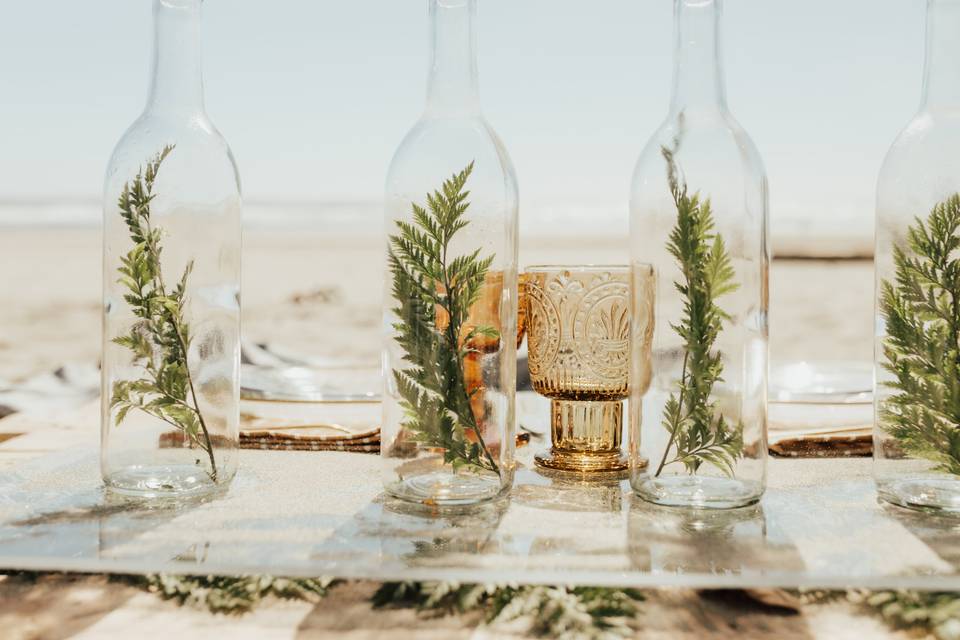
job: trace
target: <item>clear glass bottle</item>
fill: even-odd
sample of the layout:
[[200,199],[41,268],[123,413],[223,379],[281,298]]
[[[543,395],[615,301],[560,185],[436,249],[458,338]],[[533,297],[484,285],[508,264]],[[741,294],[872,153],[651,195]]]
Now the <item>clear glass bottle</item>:
[[429,0],[431,54],[426,109],[396,151],[388,173],[385,194],[386,269],[383,361],[384,389],[382,432],[382,475],[387,492],[403,499],[433,505],[471,504],[494,497],[510,489],[514,470],[517,291],[517,187],[512,164],[501,142],[481,113],[478,93],[476,51],[477,0]]
[[154,0],[155,40],[152,83],[146,109],[121,138],[111,158],[105,179],[103,267],[104,301],[102,379],[101,464],[103,479],[111,490],[137,496],[175,496],[201,493],[228,483],[236,473],[239,417],[239,355],[241,203],[239,176],[230,150],[205,113],[200,58],[201,0]]
[[[645,394],[642,385],[631,385],[631,485],[641,497],[655,503],[678,506],[728,508],[756,502],[764,492],[767,454],[766,429],[768,267],[768,195],[764,167],[752,141],[727,109],[721,61],[720,28],[721,0],[675,0],[675,44],[673,90],[669,114],[642,152],[633,177],[631,203],[631,257],[633,269],[643,274],[652,266],[656,274],[655,315],[651,385]],[[643,379],[648,361],[636,352],[645,343],[644,326],[634,326],[633,379]],[[635,318],[642,315],[637,307],[648,303],[646,296],[634,296]]]
[[892,144],[880,172],[877,191],[875,266],[876,283],[874,391],[875,413],[874,438],[874,475],[880,498],[904,506],[960,512],[960,309],[960,261],[956,252],[960,239],[960,102],[960,0],[929,0],[927,6],[926,56],[920,110]]

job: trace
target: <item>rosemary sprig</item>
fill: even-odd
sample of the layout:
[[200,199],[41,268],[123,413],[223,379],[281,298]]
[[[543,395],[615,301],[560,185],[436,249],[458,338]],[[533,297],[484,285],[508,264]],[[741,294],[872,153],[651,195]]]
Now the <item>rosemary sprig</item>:
[[[636,636],[641,602],[646,600],[645,593],[635,589],[553,586],[482,585],[451,582],[383,582],[369,599],[374,608],[415,609],[424,617],[480,612],[495,632],[498,624],[509,625],[503,631],[516,631],[511,622],[521,617],[529,619],[528,633],[552,638],[592,638],[605,640]],[[284,578],[265,575],[251,575],[239,577],[153,574],[144,576],[130,575],[87,576],[26,571],[0,572],[0,585],[8,585],[12,593],[42,582],[47,585],[102,584],[106,581],[144,589],[166,600],[220,614],[243,615],[270,601],[271,597],[317,603],[337,588],[349,584],[330,578]],[[851,589],[846,591],[824,590],[788,590],[786,596],[799,601],[801,614],[816,607],[846,603],[865,612],[878,614],[890,628],[910,631],[917,637],[932,637],[938,640],[960,640],[960,596],[957,592],[877,591]],[[462,625],[472,625],[467,618]],[[783,616],[782,609],[773,615]]]
[[953,592],[929,592],[902,590],[898,591],[848,591],[847,596],[848,601],[879,613],[889,626],[899,629],[910,629],[922,632],[926,631],[938,640],[958,640],[960,636],[960,594]]
[[486,623],[494,627],[521,619],[528,620],[530,634],[541,637],[607,640],[634,637],[636,630],[629,625],[639,611],[638,603],[645,598],[639,590],[589,587],[481,585],[450,582],[402,582],[382,584],[371,600],[376,608],[412,606],[425,613],[435,615],[461,614],[477,611],[483,612]]
[[[667,250],[677,259],[684,280],[673,284],[685,301],[682,322],[670,326],[684,340],[684,358],[677,392],[671,394],[665,406],[662,423],[670,437],[654,476],[659,476],[667,465],[679,462],[693,475],[706,461],[731,477],[734,473],[733,466],[743,453],[742,426],[730,426],[711,397],[714,384],[723,380],[723,356],[713,348],[724,323],[730,317],[716,304],[716,299],[737,289],[733,267],[722,236],[716,231],[709,199],[701,199],[698,193],[690,194],[686,183],[680,181],[675,160],[679,137],[672,148],[662,147],[661,152],[667,164],[669,188],[677,210],[677,222],[669,237]],[[674,457],[669,455],[675,447]]]
[[895,282],[884,280],[881,284],[881,313],[886,323],[886,337],[883,342],[884,368],[896,378],[884,384],[896,392],[882,402],[879,417],[884,430],[895,438],[906,453],[935,463],[935,470],[960,476],[960,260],[955,253],[960,246],[960,194],[954,194],[933,208],[925,222],[918,217],[907,230],[906,247],[894,245]]
[[209,575],[186,575],[150,574],[145,576],[135,575],[115,576],[113,580],[143,588],[165,600],[172,600],[179,604],[207,610],[217,614],[240,615],[249,613],[271,596],[285,600],[297,600],[316,603],[323,599],[337,583],[334,579],[325,577],[315,578],[286,578],[267,575],[223,576]]
[[402,347],[410,367],[392,371],[406,416],[403,426],[421,445],[443,449],[445,462],[456,468],[471,467],[499,473],[499,468],[485,442],[469,400],[478,390],[468,391],[464,373],[464,358],[478,351],[469,345],[480,337],[499,338],[497,329],[485,326],[465,327],[470,309],[478,300],[493,257],[480,258],[480,250],[453,258],[449,249],[453,236],[470,224],[466,218],[469,192],[463,189],[474,167],[472,161],[465,169],[444,182],[440,190],[427,195],[427,208],[413,204],[413,223],[397,221],[398,233],[389,237],[388,261],[393,279],[392,292],[397,305],[393,310],[399,320],[394,325],[396,342]]
[[117,203],[134,246],[121,260],[119,283],[129,289],[124,298],[138,319],[127,334],[115,337],[112,341],[133,351],[133,362],[142,368],[145,375],[140,379],[115,381],[112,388],[110,408],[117,409],[115,423],[119,426],[132,409],[138,409],[171,425],[186,435],[192,443],[207,453],[210,465],[208,474],[213,481],[217,482],[217,466],[207,425],[200,410],[193,379],[187,360],[192,337],[183,313],[188,280],[193,268],[193,261],[188,263],[183,273],[171,290],[164,281],[161,263],[163,230],[151,223],[151,205],[154,198],[153,186],[162,163],[175,148],[166,145],[130,182],[126,183]]

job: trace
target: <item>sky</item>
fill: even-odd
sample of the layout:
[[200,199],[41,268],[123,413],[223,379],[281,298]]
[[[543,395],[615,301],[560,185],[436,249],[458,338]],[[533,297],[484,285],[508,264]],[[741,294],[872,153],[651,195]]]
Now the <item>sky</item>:
[[[391,154],[423,108],[427,59],[426,0],[205,0],[203,42],[207,110],[235,152],[248,202],[378,201]],[[921,81],[925,2],[915,0],[725,0],[724,53],[729,107],[759,147],[769,175],[772,220],[840,219],[871,223],[876,176],[887,148],[918,107]],[[672,3],[668,0],[480,0],[480,93],[486,116],[503,139],[518,171],[522,212],[545,217],[555,207],[626,211],[631,172],[640,150],[667,113],[672,67]],[[140,112],[146,99],[152,43],[151,0],[10,0],[0,24],[0,202],[99,200],[104,168],[117,139]]]

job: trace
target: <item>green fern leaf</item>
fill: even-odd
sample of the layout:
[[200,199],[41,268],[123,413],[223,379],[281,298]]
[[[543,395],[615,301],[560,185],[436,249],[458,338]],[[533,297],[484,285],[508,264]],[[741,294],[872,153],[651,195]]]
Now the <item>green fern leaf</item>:
[[[426,196],[427,207],[412,204],[413,222],[396,221],[397,233],[389,236],[388,263],[392,279],[392,295],[397,305],[392,309],[399,320],[393,325],[396,333],[394,339],[404,352],[403,360],[411,366],[392,373],[406,418],[402,425],[414,441],[425,447],[442,449],[444,462],[456,469],[469,468],[500,473],[499,467],[486,445],[471,406],[464,371],[464,359],[472,350],[464,345],[477,336],[500,337],[492,326],[468,329],[464,326],[471,308],[478,299],[494,256],[481,259],[479,250],[456,257],[447,256],[453,236],[470,224],[465,216],[469,207],[468,192],[464,188],[473,168],[472,163],[444,182],[440,189]],[[444,326],[438,323],[438,315],[445,318]],[[478,441],[471,443],[468,432]]]
[[880,282],[880,310],[886,324],[886,336],[883,342],[884,368],[893,378],[884,384],[894,392],[880,404],[879,418],[881,426],[899,445],[906,454],[933,462],[936,471],[960,476],[960,259],[954,254],[960,246],[960,194],[954,194],[933,207],[925,221],[917,217],[907,230],[905,246],[897,245],[893,248],[894,279]]
[[662,147],[662,154],[667,164],[669,186],[677,211],[676,223],[668,238],[666,249],[677,261],[684,279],[673,284],[683,300],[682,322],[670,325],[684,343],[684,360],[676,393],[671,394],[664,408],[662,425],[669,434],[669,440],[654,476],[659,476],[665,467],[674,463],[682,463],[688,473],[696,474],[706,462],[732,478],[736,463],[743,455],[742,425],[729,426],[712,396],[714,385],[723,380],[723,365],[721,355],[715,351],[715,343],[729,315],[717,305],[716,299],[736,290],[735,271],[721,235],[716,232],[710,201],[689,193],[687,185],[678,178],[674,148]]
[[197,446],[208,454],[210,468],[207,473],[213,481],[217,481],[217,465],[209,433],[196,396],[187,359],[191,339],[189,326],[183,316],[183,306],[186,300],[188,279],[193,269],[193,261],[189,262],[180,278],[169,292],[161,271],[162,230],[151,221],[151,204],[155,196],[153,188],[163,162],[173,150],[174,146],[165,146],[123,189],[118,200],[120,214],[128,229],[133,246],[120,260],[119,281],[129,292],[123,296],[138,321],[127,335],[114,337],[111,342],[131,350],[134,363],[142,368],[145,377],[138,380],[116,381],[112,388],[111,407],[116,408],[115,424],[120,425],[134,408],[169,424],[186,435],[193,446]]

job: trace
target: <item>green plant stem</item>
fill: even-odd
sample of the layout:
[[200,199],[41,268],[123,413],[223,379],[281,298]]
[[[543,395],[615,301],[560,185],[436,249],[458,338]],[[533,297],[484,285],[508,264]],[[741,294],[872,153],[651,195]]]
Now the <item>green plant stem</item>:
[[470,405],[470,396],[466,389],[466,384],[463,378],[464,362],[459,346],[459,335],[462,328],[459,321],[454,321],[452,304],[448,303],[453,283],[450,282],[447,264],[447,255],[449,243],[449,237],[443,246],[441,266],[444,277],[445,298],[448,304],[444,309],[450,319],[447,326],[447,338],[450,345],[456,354],[456,363],[457,379],[455,383],[457,390],[462,396],[462,411],[458,412],[458,417],[466,422],[468,427],[472,429],[478,441],[480,447],[490,465],[491,470],[499,474],[499,468],[487,447]]
[[[673,285],[684,300],[683,314],[679,323],[671,325],[684,344],[684,359],[677,392],[670,394],[665,406],[662,424],[670,436],[654,476],[659,477],[665,466],[681,461],[690,474],[695,474],[704,462],[712,464],[729,476],[733,475],[733,466],[743,453],[742,425],[730,426],[712,396],[714,385],[723,380],[723,358],[714,346],[729,316],[716,304],[718,298],[737,289],[734,269],[721,234],[716,230],[710,200],[688,190],[687,185],[680,177],[674,156],[681,142],[679,134],[671,147],[662,147],[661,152],[667,164],[668,187],[677,212],[676,223],[668,238],[666,249],[676,260],[683,277]],[[669,457],[673,447],[677,450],[674,459]]]
[[188,279],[193,267],[192,260],[187,266],[182,277],[170,296],[163,276],[161,239],[162,230],[151,225],[151,204],[155,197],[153,187],[163,161],[174,150],[174,146],[168,146],[146,163],[136,177],[125,185],[118,203],[121,215],[126,223],[134,246],[121,260],[119,281],[131,292],[123,297],[132,307],[133,314],[140,319],[127,334],[115,337],[112,342],[129,348],[134,354],[134,363],[145,369],[145,376],[138,380],[114,381],[110,407],[117,407],[116,424],[120,424],[130,410],[136,408],[175,427],[188,438],[191,448],[195,446],[206,452],[210,462],[209,477],[216,483],[218,479],[218,469],[211,436],[204,416],[188,359],[191,338],[183,314]]
[[[217,482],[218,472],[215,457],[213,451],[213,447],[209,432],[202,413],[199,408],[199,404],[192,376],[189,367],[185,367],[188,383],[199,423],[205,440],[205,446],[200,447],[205,449],[208,455],[211,466],[211,471],[210,475],[213,482]],[[187,360],[187,353],[185,344],[179,326],[175,325],[177,333],[181,346],[184,350],[184,359]]]
[[[668,442],[654,476],[658,478],[666,465],[676,461],[676,458],[668,462],[667,460],[669,453],[675,442],[678,429],[671,430]],[[689,353],[685,351],[683,361],[681,377],[682,382],[678,401],[681,411],[684,405],[684,395],[686,390],[687,372]]]
[[455,382],[456,392],[461,394],[462,411],[458,412],[458,417],[466,422],[468,428],[472,429],[484,454],[491,466],[492,470],[499,474],[499,470],[486,445],[470,405],[470,399],[463,376],[464,362],[459,346],[460,322],[454,319],[453,308],[450,298],[454,283],[450,282],[447,258],[450,237],[448,235],[443,244],[441,260],[441,270],[443,274],[443,283],[447,305],[444,308],[449,320],[447,324],[447,337],[450,347],[456,355],[456,372],[457,378]]
[[[477,438],[480,447],[493,471],[499,474],[499,469],[490,452],[481,433],[481,429],[477,423],[470,404],[470,397],[466,390],[466,385],[462,375],[464,364],[462,355],[457,348],[457,364],[458,378],[456,386],[463,396],[462,400],[464,408],[463,412],[468,416],[467,426],[472,429]],[[459,341],[458,335],[459,331],[454,329],[454,324],[450,313],[451,309],[445,309],[451,319],[448,325],[448,339],[451,345],[457,345]],[[446,246],[444,246],[444,264],[446,266]],[[445,282],[446,291],[450,291],[448,282]],[[460,419],[465,418],[459,412]],[[446,269],[444,265],[444,272],[446,275]]]
[[[211,439],[205,420],[201,411],[193,380],[192,374],[188,362],[188,346],[184,338],[180,324],[179,314],[175,317],[173,313],[168,311],[171,316],[171,323],[175,330],[183,357],[184,367],[194,406],[192,408],[196,413],[204,438],[204,443],[200,447],[205,450],[208,455],[211,467],[210,475],[212,482],[217,482],[218,472]],[[162,274],[161,268],[158,262],[155,273],[158,289],[163,298],[167,296],[165,283]],[[159,257],[159,250],[150,239],[152,254]],[[151,225],[149,219],[146,222],[149,238],[153,238]]]

